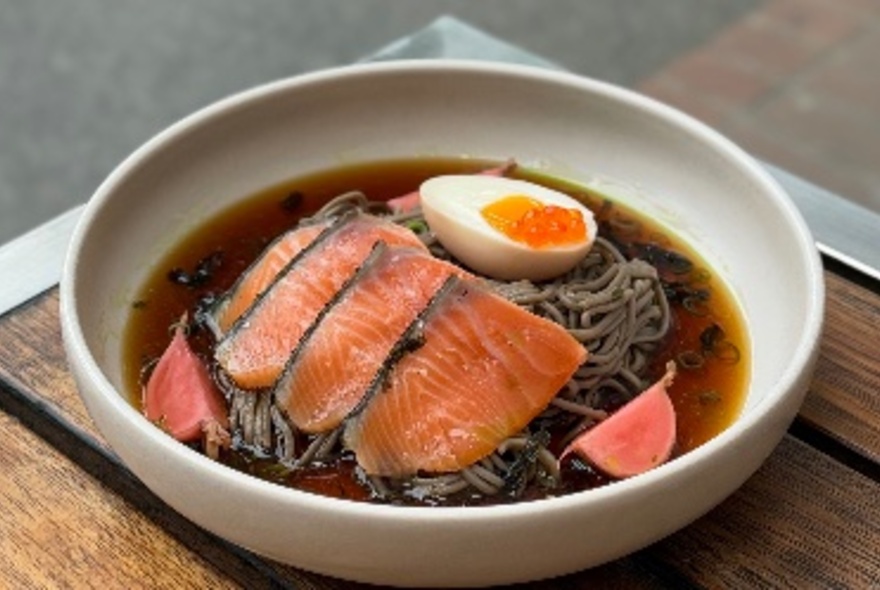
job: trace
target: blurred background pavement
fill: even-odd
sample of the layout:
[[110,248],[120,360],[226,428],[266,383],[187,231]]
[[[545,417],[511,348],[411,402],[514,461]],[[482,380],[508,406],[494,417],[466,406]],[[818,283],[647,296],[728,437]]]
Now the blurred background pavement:
[[77,0],[0,0],[0,244],[85,200],[117,163],[152,135],[191,111],[244,88],[307,71],[350,63],[449,14],[579,73],[641,90],[703,119],[757,155],[880,212],[880,72],[880,0],[542,0],[419,0],[257,0],[248,3],[229,0]]

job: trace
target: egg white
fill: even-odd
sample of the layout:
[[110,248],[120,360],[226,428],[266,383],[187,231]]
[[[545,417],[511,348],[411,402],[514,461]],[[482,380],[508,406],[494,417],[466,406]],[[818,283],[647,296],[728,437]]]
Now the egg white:
[[[428,224],[440,243],[454,256],[476,272],[498,280],[547,280],[563,274],[575,266],[590,250],[597,234],[597,226],[592,212],[578,201],[560,192],[526,181],[483,175],[447,175],[432,178],[424,182],[419,189],[422,209]],[[481,215],[481,208],[510,195],[527,196],[545,205],[552,205],[578,210],[582,213],[586,229],[586,240],[573,244],[535,248],[510,238],[490,225]]]

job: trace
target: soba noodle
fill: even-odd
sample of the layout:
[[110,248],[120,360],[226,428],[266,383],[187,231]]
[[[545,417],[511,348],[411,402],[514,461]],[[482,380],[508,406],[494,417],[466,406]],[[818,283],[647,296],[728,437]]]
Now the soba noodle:
[[[506,493],[516,497],[529,482],[537,481],[551,488],[559,478],[557,457],[548,449],[547,425],[563,423],[567,429],[563,444],[589,425],[605,418],[609,395],[625,401],[647,386],[646,377],[648,363],[670,326],[670,309],[655,267],[639,259],[627,260],[612,243],[600,237],[584,260],[566,275],[545,283],[490,281],[493,288],[504,297],[538,315],[561,324],[589,350],[589,359],[529,429],[503,442],[494,453],[459,472],[429,476],[420,475],[397,480],[381,477],[363,478],[377,497],[391,499],[402,494],[423,501],[466,492],[487,495]],[[302,450],[297,447],[297,440],[303,440],[274,405],[269,392],[243,392],[221,373],[216,376],[230,403],[230,419],[236,443],[263,455],[274,455],[291,469],[333,459],[344,452],[340,440],[341,428],[312,437]],[[337,216],[353,208],[389,217],[413,229],[436,256],[450,260],[450,256],[434,238],[419,211],[395,216],[384,202],[369,201],[361,192],[348,192],[330,201],[313,216],[300,222],[306,224]]]

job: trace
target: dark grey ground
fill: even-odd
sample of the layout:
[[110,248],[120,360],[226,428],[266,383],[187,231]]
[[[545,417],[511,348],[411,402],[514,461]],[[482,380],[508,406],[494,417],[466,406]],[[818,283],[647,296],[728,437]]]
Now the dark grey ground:
[[577,72],[625,85],[633,84],[684,51],[700,43],[759,0],[133,0],[0,0],[0,244],[85,200],[113,167],[139,144],[175,120],[208,103],[241,89],[290,75],[354,61],[430,23],[439,15],[450,14]]

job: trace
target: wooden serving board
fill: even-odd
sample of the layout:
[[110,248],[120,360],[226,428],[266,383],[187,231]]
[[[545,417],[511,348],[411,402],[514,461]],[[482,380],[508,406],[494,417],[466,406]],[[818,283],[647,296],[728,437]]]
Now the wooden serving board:
[[[0,587],[121,587],[130,588],[233,587],[350,588],[352,584],[306,572],[260,557],[216,537],[184,519],[146,489],[119,461],[92,425],[66,367],[59,328],[57,289],[52,289],[0,318],[0,426],[6,446],[0,462]],[[633,555],[598,568],[559,579],[526,585],[535,588],[830,587],[863,588],[880,586],[880,399],[880,285],[839,268],[826,272],[828,291],[825,330],[816,375],[799,418],[769,460],[742,488],[714,510],[681,531]]]

